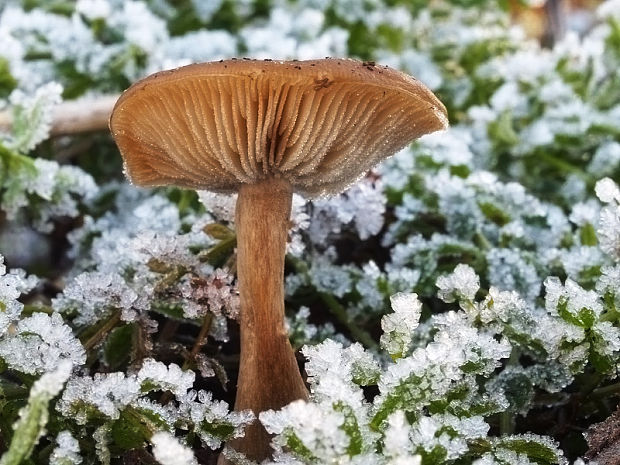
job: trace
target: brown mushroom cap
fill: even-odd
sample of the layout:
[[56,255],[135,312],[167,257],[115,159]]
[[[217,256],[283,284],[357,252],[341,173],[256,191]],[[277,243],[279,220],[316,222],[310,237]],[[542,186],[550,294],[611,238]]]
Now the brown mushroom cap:
[[393,154],[421,135],[446,128],[447,122],[445,106],[422,83],[398,71],[372,63],[346,59],[327,59],[307,61],[261,61],[244,59],[196,64],[154,74],[131,86],[116,103],[110,121],[110,128],[123,156],[127,173],[132,182],[145,186],[172,185],[221,192],[236,192],[241,184],[257,182],[269,177],[279,177],[289,180],[295,191],[310,197],[338,193],[354,182],[377,163]]

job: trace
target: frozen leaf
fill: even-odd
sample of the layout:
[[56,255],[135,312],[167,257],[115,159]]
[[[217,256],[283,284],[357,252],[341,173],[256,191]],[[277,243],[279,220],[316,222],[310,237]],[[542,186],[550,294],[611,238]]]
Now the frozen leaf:
[[62,87],[58,83],[52,82],[38,88],[34,95],[26,95],[22,90],[15,90],[10,97],[10,102],[13,107],[13,136],[8,145],[13,149],[26,154],[42,141],[48,137],[52,122],[52,113],[54,106],[61,102]]
[[65,416],[73,418],[79,424],[85,424],[92,418],[101,418],[118,419],[121,410],[134,401],[140,396],[140,385],[135,377],[116,372],[106,374],[98,373],[93,376],[74,377],[70,379],[56,407],[59,412]]
[[77,465],[82,463],[82,458],[80,455],[80,449],[78,440],[74,438],[70,432],[65,430],[59,433],[56,438],[56,445],[50,457],[50,465]]
[[384,333],[381,337],[381,346],[395,359],[405,357],[411,348],[413,332],[417,328],[422,309],[422,304],[418,299],[416,294],[408,294],[400,293],[391,296],[391,303],[394,313],[386,315],[382,318],[381,326]]
[[244,428],[251,423],[255,418],[252,412],[248,410],[237,412],[230,412],[227,402],[213,400],[211,392],[201,391],[190,391],[179,399],[179,409],[180,417],[184,420],[180,423],[193,424],[196,431],[204,444],[211,449],[216,449],[224,442],[234,438],[242,437],[244,433]]
[[155,390],[170,391],[178,397],[184,396],[194,383],[195,375],[193,372],[188,370],[184,371],[176,364],[169,364],[167,367],[164,363],[151,359],[145,359],[137,375],[137,381],[140,385],[140,389],[144,393]]
[[72,366],[81,366],[86,360],[86,355],[82,344],[75,338],[70,327],[65,324],[61,316],[57,313],[50,315],[42,313],[36,313],[31,316],[23,319],[18,322],[12,334],[0,340],[0,357],[13,369],[30,374],[41,374],[53,370],[63,361],[69,361]]
[[437,281],[438,293],[438,297],[448,304],[457,300],[473,301],[480,286],[480,280],[476,273],[470,266],[459,264],[451,274],[439,277]]

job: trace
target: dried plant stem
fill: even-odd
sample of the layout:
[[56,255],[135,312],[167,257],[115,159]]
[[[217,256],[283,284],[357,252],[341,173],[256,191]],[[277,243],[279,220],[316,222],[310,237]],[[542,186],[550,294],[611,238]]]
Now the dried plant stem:
[[[251,409],[255,414],[268,409],[278,409],[295,400],[307,398],[308,393],[300,373],[294,353],[290,344],[284,322],[284,260],[292,198],[292,187],[288,181],[272,178],[256,184],[241,186],[236,209],[238,279],[241,302],[241,354],[235,410]],[[260,423],[256,421],[246,429],[244,438],[232,441],[229,445],[253,460],[260,461],[270,456],[269,436]],[[226,462],[220,459],[220,464]]]
[[117,311],[106,321],[101,325],[95,333],[86,340],[83,344],[85,350],[88,351],[96,347],[105,337],[109,333],[120,323],[121,319],[121,311]]
[[213,314],[208,313],[204,316],[201,328],[193,346],[184,363],[182,369],[186,370],[190,368],[192,363],[200,351],[201,348],[205,343],[206,338],[210,330],[213,319]]
[[[95,98],[87,98],[71,101],[65,101],[54,108],[52,124],[50,132],[51,136],[65,135],[86,132],[108,130],[108,121],[113,108],[120,95],[106,95]],[[6,131],[10,130],[12,123],[12,117],[11,112],[0,112],[0,131]]]

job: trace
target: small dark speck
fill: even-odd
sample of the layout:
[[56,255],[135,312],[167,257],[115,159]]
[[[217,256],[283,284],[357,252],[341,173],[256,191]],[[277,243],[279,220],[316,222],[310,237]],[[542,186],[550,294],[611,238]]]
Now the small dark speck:
[[265,61],[269,62],[274,60],[270,59],[264,59],[264,61]]
[[329,80],[330,79],[326,77],[322,79],[315,79],[315,85],[314,90],[317,91],[323,88],[327,88],[333,83]]
[[221,63],[225,60],[222,59],[218,61],[220,62]]
[[238,58],[232,58],[233,62],[234,61],[238,60]]
[[224,65],[224,68],[227,68],[227,65]]
[[375,61],[364,61],[362,65],[368,68],[369,67],[373,67],[377,64],[376,63]]
[[311,66],[313,66],[313,67],[317,64],[312,63]]
[[301,70],[302,69],[301,66],[297,65],[296,64],[295,69]]
[[371,66],[366,66],[366,70],[367,69],[370,71],[374,71],[374,68]]

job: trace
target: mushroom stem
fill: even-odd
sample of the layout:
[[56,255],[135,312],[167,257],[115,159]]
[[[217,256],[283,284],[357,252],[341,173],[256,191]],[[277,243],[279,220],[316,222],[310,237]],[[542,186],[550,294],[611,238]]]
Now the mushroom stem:
[[[284,322],[284,263],[292,200],[292,185],[284,179],[270,178],[255,184],[245,184],[240,188],[236,208],[237,250],[237,268],[241,305],[241,354],[235,410],[250,409],[256,414],[269,409],[278,409],[295,400],[307,398],[308,393],[300,373]],[[260,461],[270,456],[269,436],[257,419],[246,431],[244,438],[233,441],[230,445],[251,459]]]

